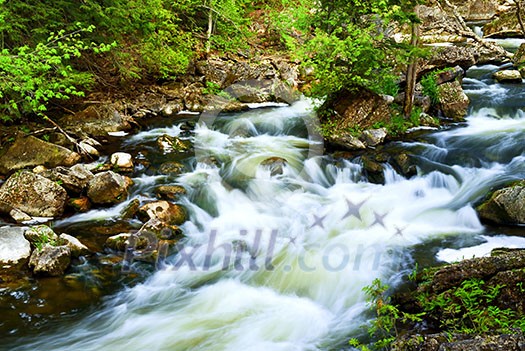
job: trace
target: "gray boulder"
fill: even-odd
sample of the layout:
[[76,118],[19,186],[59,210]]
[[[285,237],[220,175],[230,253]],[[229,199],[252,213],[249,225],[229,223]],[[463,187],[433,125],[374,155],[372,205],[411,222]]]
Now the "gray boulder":
[[26,171],[24,171],[19,174],[14,174],[4,183],[0,189],[0,203],[3,211],[9,212],[15,208],[31,216],[48,217],[56,217],[61,216],[67,203],[67,194],[65,190],[55,182],[36,174]]
[[32,136],[19,136],[11,146],[0,157],[0,173],[6,174],[10,172],[28,167],[34,167],[40,165],[45,165],[46,167],[67,166],[71,166],[80,161],[81,158],[79,154],[63,147],[39,139]]
[[64,233],[59,236],[59,238],[62,244],[70,248],[72,257],[77,257],[91,253],[87,246],[83,244],[76,238],[70,235]]
[[15,265],[22,262],[30,257],[31,250],[29,241],[25,239],[24,234],[25,229],[20,227],[0,227],[0,266],[11,265]]
[[470,101],[468,97],[464,92],[461,85],[458,81],[453,81],[442,84],[438,86],[438,93],[441,109],[446,117],[450,118],[456,121],[463,121],[467,113]]
[[33,273],[39,275],[59,276],[63,275],[65,270],[69,267],[71,260],[71,249],[67,246],[54,246],[47,244],[42,247],[42,250],[35,249],[31,255],[29,263],[29,267],[33,269]]
[[525,181],[521,181],[515,185],[498,190],[493,193],[490,198],[480,205],[477,209],[479,215],[481,219],[499,224],[515,224],[520,225],[525,224]]
[[131,178],[123,176],[111,171],[107,171],[95,175],[88,184],[87,195],[92,202],[96,204],[113,204],[121,202],[125,200],[128,194],[128,190],[132,183]]

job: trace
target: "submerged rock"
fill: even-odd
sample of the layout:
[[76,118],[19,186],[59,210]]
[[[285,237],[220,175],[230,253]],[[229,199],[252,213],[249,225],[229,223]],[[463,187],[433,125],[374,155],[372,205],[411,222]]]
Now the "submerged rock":
[[272,177],[273,176],[283,174],[284,170],[284,168],[288,163],[289,162],[285,159],[280,157],[272,157],[263,161],[260,165],[265,168],[269,170]]
[[171,175],[177,175],[183,173],[185,169],[184,165],[178,162],[172,161],[168,162],[166,162],[160,165],[159,169],[158,167],[158,171],[160,174]]
[[24,237],[25,228],[17,227],[0,227],[0,266],[12,265],[16,265],[21,263],[29,258],[31,254],[30,242]]
[[71,249],[67,246],[53,246],[45,243],[41,250],[37,249],[34,250],[30,258],[29,265],[33,270],[34,274],[40,275],[59,276],[64,274],[65,270],[69,267],[71,260]]
[[67,203],[67,194],[65,190],[55,182],[36,174],[27,171],[23,171],[19,174],[14,174],[4,183],[0,189],[0,202],[3,206],[8,208],[8,212],[14,208],[24,212],[31,216],[46,217],[58,217],[62,215]]
[[191,143],[178,137],[174,137],[167,135],[161,135],[157,140],[157,144],[160,150],[165,153],[183,153],[191,150]]
[[155,188],[155,192],[158,198],[169,200],[176,200],[187,193],[186,189],[183,187],[179,185],[161,185]]
[[490,198],[476,208],[481,219],[499,224],[516,225],[520,225],[525,224],[525,181],[521,181],[515,185],[498,190],[493,193]]
[[32,136],[18,136],[13,145],[12,144],[0,158],[0,173],[6,174],[10,172],[28,167],[32,167],[40,165],[45,165],[46,167],[67,166],[71,166],[79,162],[81,158],[79,154],[63,147],[39,139]]
[[124,201],[128,195],[128,190],[132,183],[131,179],[111,171],[107,171],[95,175],[93,179],[88,183],[87,195],[92,202],[96,204],[115,204]]

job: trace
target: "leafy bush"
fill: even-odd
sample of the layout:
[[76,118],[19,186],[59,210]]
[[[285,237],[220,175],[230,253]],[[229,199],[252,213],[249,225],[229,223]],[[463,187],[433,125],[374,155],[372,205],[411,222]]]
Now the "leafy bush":
[[96,53],[109,51],[115,44],[86,44],[81,37],[81,33],[93,31],[94,27],[90,26],[67,34],[64,30],[51,34],[44,43],[38,43],[34,48],[24,45],[12,51],[4,48],[0,53],[0,98],[0,109],[4,114],[5,119],[25,113],[33,113],[40,114],[46,110],[46,104],[53,99],[68,99],[72,96],[83,96],[81,88],[92,84],[92,77],[90,73],[77,71],[69,64],[73,58],[79,58],[84,51],[90,50]]

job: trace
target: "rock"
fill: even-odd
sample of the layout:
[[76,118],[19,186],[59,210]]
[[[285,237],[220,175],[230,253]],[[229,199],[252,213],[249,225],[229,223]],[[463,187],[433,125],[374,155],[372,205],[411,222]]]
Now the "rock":
[[525,250],[517,250],[494,256],[469,259],[462,261],[458,263],[445,266],[439,269],[435,272],[429,285],[423,288],[429,290],[436,294],[449,289],[453,287],[458,286],[466,279],[477,278],[482,279],[488,282],[491,278],[495,276],[500,272],[519,270],[525,268]]
[[179,185],[160,185],[154,190],[158,198],[169,200],[178,200],[181,196],[186,194],[187,193],[185,188]]
[[18,223],[20,223],[32,220],[32,217],[27,214],[24,212],[17,209],[12,209],[9,213],[9,214],[13,220],[14,220]]
[[55,232],[47,225],[35,225],[37,226],[32,226],[27,230],[26,230],[24,234],[26,239],[30,241],[33,246],[41,246],[47,243],[57,243],[59,238]]
[[132,157],[130,154],[121,152],[116,152],[118,153],[113,153],[110,158],[110,162],[113,167],[124,171],[132,171],[134,166],[133,164]]
[[66,116],[60,121],[62,126],[66,127],[67,129],[75,131],[76,134],[81,135],[97,137],[106,137],[108,132],[129,131],[131,128],[131,123],[135,123],[132,118],[127,116],[123,116],[118,112],[114,106],[110,105],[99,104],[87,107],[86,109],[71,116]]
[[489,38],[502,38],[517,37],[521,37],[521,29],[517,17],[515,13],[515,7],[512,10],[501,14],[496,18],[492,21],[484,25],[483,28],[484,37]]
[[381,160],[375,154],[376,158],[372,155],[364,155],[360,158],[366,175],[369,182],[377,184],[384,184],[385,180],[384,175],[384,168],[382,164],[387,159]]
[[426,5],[418,5],[418,16],[421,21],[420,28],[420,39],[423,43],[446,42],[458,42],[465,41],[465,38],[457,33],[462,33],[463,28],[453,15],[453,14],[445,11],[443,7],[439,6],[432,6],[432,4]]
[[18,136],[14,143],[0,157],[0,173],[6,174],[10,172],[28,167],[32,167],[40,165],[45,165],[46,167],[67,166],[71,166],[80,161],[80,155],[65,148],[39,139],[32,136]]
[[503,70],[502,71],[498,71],[493,74],[493,78],[499,82],[502,83],[520,83],[522,82],[522,78],[519,70]]
[[168,102],[163,106],[161,111],[161,115],[165,117],[170,117],[174,115],[183,110],[183,103],[180,101],[171,101],[169,102]]
[[70,235],[64,233],[59,236],[62,244],[70,248],[72,257],[78,257],[84,255],[86,255],[90,253],[90,251],[87,246],[83,244],[76,238]]
[[157,139],[157,144],[160,149],[163,153],[183,153],[191,150],[191,144],[189,141],[183,140],[178,137],[174,137],[167,135],[163,135]]
[[9,211],[14,208],[24,212],[31,216],[44,217],[57,217],[61,216],[67,203],[67,194],[65,190],[55,182],[36,174],[27,171],[23,171],[19,174],[14,174],[0,187],[0,203],[9,208]]
[[91,203],[88,197],[84,196],[77,198],[72,198],[68,201],[68,205],[73,208],[76,212],[80,212],[83,213],[89,211],[91,208]]
[[496,15],[498,8],[499,2],[494,0],[469,0],[465,1],[461,0],[455,0],[451,3],[456,6],[459,13],[465,21],[485,21],[490,20]]
[[141,231],[146,232],[150,232],[154,234],[158,239],[165,240],[172,240],[182,235],[182,230],[177,226],[168,224],[158,219],[154,218],[147,221],[141,229]]
[[96,146],[100,146],[102,145],[95,140],[89,137],[88,137],[78,142],[78,146],[82,151],[85,154],[95,157],[99,157],[100,154],[96,147]]
[[24,236],[25,228],[17,227],[0,227],[0,266],[15,265],[22,263],[30,257],[31,253],[30,243]]
[[109,248],[118,251],[126,251],[126,250],[129,245],[129,238],[130,238],[132,234],[126,233],[122,233],[107,238],[105,245]]
[[121,215],[121,219],[129,219],[133,218],[138,211],[140,206],[140,201],[137,199],[133,199],[122,211]]
[[174,204],[164,200],[159,200],[143,205],[139,210],[139,216],[143,218],[152,219],[157,219],[167,224],[179,225],[185,222],[187,218],[186,211],[182,206]]
[[345,131],[351,128],[355,128],[366,129],[373,128],[373,125],[379,122],[386,123],[390,121],[391,114],[390,105],[386,99],[368,90],[363,89],[351,92],[344,90],[340,92],[335,96],[329,99],[321,108],[321,110],[332,110],[336,112],[337,116],[337,128],[341,131]]
[[512,59],[513,65],[519,68],[525,65],[525,43],[522,43],[517,50],[514,55]]
[[93,179],[89,182],[87,190],[87,195],[92,202],[96,204],[115,204],[124,201],[127,197],[129,188],[132,183],[131,179],[110,171],[96,174]]
[[464,69],[459,66],[455,66],[444,71],[437,73],[436,77],[436,81],[437,85],[440,85],[449,82],[451,82],[459,78],[459,79],[463,77],[465,73]]
[[[427,72],[431,70],[437,70],[447,68],[447,67],[458,67],[462,69],[466,69],[476,64],[477,58],[473,51],[465,48],[466,47],[452,46],[446,46],[444,47],[432,47],[430,58],[421,65],[420,72]],[[456,71],[456,68],[453,69]]]
[[359,150],[366,149],[366,145],[357,138],[352,135],[348,133],[341,135],[329,135],[326,139],[329,143],[341,148],[348,150]]
[[271,177],[272,176],[283,174],[284,170],[284,168],[288,163],[289,162],[285,159],[280,157],[271,157],[261,162],[261,166],[269,170],[270,170]]
[[524,351],[525,337],[521,334],[517,334],[485,335],[481,336],[477,335],[460,335],[448,333],[441,333],[439,334],[422,335],[418,334],[410,334],[402,336],[393,343],[390,349],[392,351],[486,351]]
[[477,211],[481,219],[499,224],[507,224],[520,225],[525,224],[525,181],[521,181],[515,185],[498,190],[493,193],[490,198],[477,207]]
[[377,129],[368,129],[364,131],[361,135],[360,139],[368,146],[375,146],[380,144],[384,142],[384,141],[387,136],[387,129],[385,128],[379,128]]
[[35,249],[31,255],[29,265],[33,269],[33,273],[38,275],[61,276],[69,266],[71,261],[71,249],[67,246],[53,246],[46,243],[41,250]]
[[183,173],[185,169],[184,165],[178,162],[170,161],[172,162],[166,162],[159,166],[158,173],[163,174],[170,175],[177,175]]
[[463,121],[467,113],[469,105],[469,99],[462,89],[461,85],[458,81],[454,81],[438,85],[438,91],[439,101],[441,109],[446,117],[453,119],[455,121]]
[[62,187],[72,194],[77,195],[81,193],[86,189],[89,182],[94,176],[92,172],[88,170],[86,166],[82,164],[77,164],[70,168],[62,167],[57,167],[50,170],[45,170],[39,174],[55,182],[59,182]]

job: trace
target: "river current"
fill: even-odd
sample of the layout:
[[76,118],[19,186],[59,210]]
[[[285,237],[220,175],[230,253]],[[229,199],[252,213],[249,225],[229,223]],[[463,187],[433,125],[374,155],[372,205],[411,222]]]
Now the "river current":
[[[525,178],[525,114],[525,90],[522,85],[499,85],[490,78],[497,66],[472,67],[462,83],[471,100],[467,121],[444,130],[430,132],[414,141],[393,143],[418,159],[418,174],[407,180],[386,166],[384,186],[368,182],[359,163],[322,155],[322,143],[309,126],[315,118],[311,101],[303,99],[288,106],[259,106],[247,112],[220,115],[211,124],[197,123],[194,133],[189,134],[178,124],[149,129],[122,141],[122,150],[159,164],[171,156],[152,147],[157,137],[165,134],[193,139],[197,152],[183,160],[189,171],[175,178],[146,172],[136,176],[133,197],[145,202],[154,198],[153,187],[160,184],[180,184],[189,192],[180,201],[188,210],[190,220],[181,226],[186,236],[179,244],[177,253],[163,259],[143,282],[122,288],[80,318],[56,323],[42,335],[23,337],[0,347],[6,350],[106,350],[110,351],[159,350],[326,350],[347,348],[347,340],[362,333],[362,326],[369,319],[363,289],[377,277],[394,287],[399,286],[416,264],[424,266],[487,254],[496,246],[525,247],[524,230],[513,231],[481,225],[473,206],[491,189],[515,179]],[[77,215],[56,223],[57,228],[67,227],[116,216],[127,202],[116,207]]]

